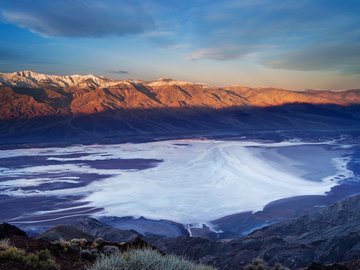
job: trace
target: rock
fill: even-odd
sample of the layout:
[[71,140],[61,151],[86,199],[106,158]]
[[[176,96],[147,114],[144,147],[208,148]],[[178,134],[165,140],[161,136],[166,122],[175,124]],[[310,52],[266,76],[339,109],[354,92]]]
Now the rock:
[[97,258],[98,254],[97,250],[96,249],[94,250],[95,249],[90,250],[88,249],[84,249],[86,250],[81,250],[80,253],[81,258],[85,259],[86,260],[93,261]]
[[101,251],[105,254],[107,255],[111,254],[120,252],[119,251],[119,248],[115,246],[111,245],[107,245],[103,246],[103,247]]
[[92,237],[101,238],[108,241],[120,243],[121,242],[131,242],[138,238],[142,236],[142,235],[133,230],[123,230],[114,228],[93,218],[87,217],[76,222],[75,226],[83,231],[88,234],[94,236]]
[[190,236],[188,231],[185,229],[184,225],[179,223],[167,220],[153,220],[142,217],[137,218],[131,217],[107,217],[102,219],[105,223],[110,225],[115,228],[123,230],[134,230],[141,234],[148,237],[163,237],[167,238],[185,236]]
[[216,257],[214,256],[209,255],[205,255],[205,256],[199,259],[199,263],[204,264],[209,264],[215,261]]
[[324,265],[316,263],[312,263],[306,270],[352,270],[347,267],[343,265],[338,264],[328,265]]
[[2,223],[1,225],[0,223],[0,239],[8,238],[12,236],[22,236],[26,237],[27,236],[25,232],[14,226],[10,224],[6,223]]
[[74,226],[68,225],[58,225],[46,231],[37,237],[39,239],[50,241],[54,241],[62,239],[66,241],[69,241],[73,239],[85,239],[88,241],[93,241],[94,237],[78,228]]

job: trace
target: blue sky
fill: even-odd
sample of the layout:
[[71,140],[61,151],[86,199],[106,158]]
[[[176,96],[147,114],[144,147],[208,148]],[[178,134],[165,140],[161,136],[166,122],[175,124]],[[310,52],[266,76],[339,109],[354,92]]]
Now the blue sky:
[[221,1],[199,0],[184,0],[180,1],[158,0],[0,0],[0,71],[4,72],[28,69],[40,72],[55,74],[91,73],[119,79],[139,79],[150,80],[162,77],[168,77],[199,82],[206,82],[220,86],[232,84],[239,84],[253,86],[271,86],[295,89],[310,88],[330,88],[335,89],[360,88],[360,0],[225,0]]

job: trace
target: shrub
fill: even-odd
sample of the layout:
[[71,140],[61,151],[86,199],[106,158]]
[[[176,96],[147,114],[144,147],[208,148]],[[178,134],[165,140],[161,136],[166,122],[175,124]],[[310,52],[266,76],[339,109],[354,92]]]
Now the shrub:
[[3,250],[5,250],[11,247],[10,240],[6,238],[7,239],[4,239],[0,240],[0,251]]
[[51,254],[47,249],[43,250],[33,253],[28,253],[24,250],[9,245],[7,249],[0,249],[0,260],[20,263],[26,266],[30,269],[54,270],[58,269],[58,268]]
[[193,263],[186,260],[180,257],[173,255],[163,255],[156,251],[148,249],[134,249],[123,253],[119,253],[108,255],[102,255],[88,270],[157,270],[215,270],[212,267]]
[[273,267],[268,266],[263,260],[259,259],[255,259],[252,263],[245,266],[245,270],[288,270],[287,268],[279,264],[277,264]]
[[71,244],[70,241],[65,241],[64,239],[60,238],[59,240],[51,242],[55,245],[57,245],[65,252],[66,252],[71,248]]
[[74,239],[70,240],[70,244],[73,245],[82,247],[87,246],[85,245],[89,242],[86,239],[82,238],[80,239]]
[[86,246],[88,243],[89,242],[85,239],[73,239],[69,241],[67,241],[62,238],[58,239],[60,240],[52,241],[52,244],[59,246],[64,252],[69,252],[67,251],[72,250],[81,251],[82,248],[86,247]]

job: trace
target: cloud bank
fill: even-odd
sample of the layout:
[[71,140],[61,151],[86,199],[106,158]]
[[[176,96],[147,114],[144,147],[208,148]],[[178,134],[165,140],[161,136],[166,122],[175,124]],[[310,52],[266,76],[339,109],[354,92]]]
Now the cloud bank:
[[[131,51],[139,48],[138,52],[149,57],[156,54],[162,65],[166,58],[176,59],[176,66],[196,64],[182,60],[198,61],[207,60],[222,61],[222,65],[227,61],[250,61],[247,56],[251,55],[251,61],[266,72],[268,68],[274,70],[316,71],[331,72],[349,75],[360,74],[360,12],[360,2],[356,0],[301,0],[225,0],[221,1],[203,0],[194,1],[190,0],[177,1],[159,0],[47,0],[0,0],[0,32],[3,25],[14,26],[20,27],[43,36],[56,38],[65,37],[67,42],[73,42],[74,46],[85,46],[75,41],[81,38],[102,38],[112,36],[121,37],[116,40],[117,44],[109,44],[114,41],[109,39],[107,46],[124,58],[122,51]],[[7,46],[0,46],[0,60],[19,62],[16,58],[17,52],[12,49],[13,43]],[[177,72],[181,74],[185,70],[183,66]],[[133,39],[127,37],[131,35],[137,36]],[[99,52],[98,46],[92,51]],[[127,74],[122,71],[116,74]],[[38,45],[36,40],[34,47]]]
[[76,0],[69,1],[61,0],[53,0],[49,1],[37,0],[30,1],[20,0],[18,1],[6,0],[2,2],[0,18],[3,22],[16,25],[46,36],[57,37],[102,37],[110,35],[116,35],[121,36],[129,34],[143,33],[154,28],[154,23],[152,19],[137,1],[131,0],[120,1],[112,0],[105,0],[101,1],[93,0],[86,1]]
[[358,14],[360,10],[360,2],[351,0],[345,3],[339,0],[299,1],[262,0],[250,1],[226,0],[219,2],[210,2],[206,5],[197,8],[193,13],[199,15],[193,19],[194,34],[197,38],[197,48],[188,54],[188,59],[193,60],[209,59],[222,61],[227,60],[240,59],[246,55],[255,53],[259,55],[258,63],[270,68],[297,70],[335,70],[354,73],[359,71],[360,67],[360,32],[358,28],[360,21]]

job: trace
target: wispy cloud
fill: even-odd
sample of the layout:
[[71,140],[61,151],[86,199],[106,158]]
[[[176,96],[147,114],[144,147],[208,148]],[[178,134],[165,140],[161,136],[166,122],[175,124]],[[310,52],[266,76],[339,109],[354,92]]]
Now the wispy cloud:
[[306,71],[321,70],[335,70],[346,73],[359,74],[360,68],[360,43],[354,44],[346,44],[337,43],[333,44],[319,44],[302,48],[301,50],[296,50],[278,54],[262,61],[263,64],[268,67],[278,69],[285,69]]
[[[37,44],[50,41],[36,35],[32,35],[13,26],[22,27],[42,36],[55,37],[66,37],[66,39],[54,39],[55,45],[49,49],[46,56],[42,50],[33,51],[37,58],[43,57],[52,59],[58,50],[63,58],[67,57],[67,50],[60,47],[65,43],[72,43],[74,47],[89,48],[87,57],[102,59],[104,54],[113,54],[123,61],[125,70],[115,70],[114,74],[125,74],[127,67],[136,73],[134,65],[144,66],[144,61],[137,62],[136,57],[140,49],[144,59],[160,70],[164,69],[165,63],[174,64],[174,72],[178,69],[179,74],[183,73],[186,65],[200,66],[203,59],[222,61],[221,65],[225,66],[227,61],[246,61],[258,64],[253,66],[268,71],[268,67],[275,73],[277,69],[309,71],[334,71],[351,75],[359,73],[360,69],[360,2],[356,0],[230,0],[217,1],[209,0],[187,0],[179,1],[157,0],[36,0],[0,0],[0,22],[7,24],[8,31],[16,30],[19,35],[23,34],[36,49]],[[0,49],[0,62],[12,58],[16,62],[20,62],[14,49],[6,51]],[[24,40],[17,39],[17,35],[10,36],[15,42],[2,41],[1,46],[11,48],[19,40],[17,50],[21,55]],[[85,42],[78,38],[97,38]],[[197,63],[183,62],[184,54],[186,59]],[[68,63],[74,63],[73,56],[69,57]],[[109,36],[116,36],[121,38],[103,38]]]
[[238,59],[248,54],[256,54],[262,57],[258,62],[268,67],[276,69],[307,70],[336,70],[342,72],[349,72],[360,69],[360,51],[358,45],[360,41],[359,21],[360,3],[354,0],[345,2],[338,0],[301,1],[291,0],[287,1],[275,0],[225,0],[220,2],[211,2],[207,5],[200,7],[193,12],[199,15],[193,19],[192,26],[195,39],[193,50],[189,53],[187,59],[192,60],[209,59],[222,61]]
[[209,59],[223,61],[228,60],[232,60],[246,55],[252,52],[253,52],[254,48],[253,46],[226,46],[228,47],[206,48],[200,49],[187,55],[187,59],[190,60],[194,60]]
[[129,72],[125,70],[111,70],[110,73],[114,74],[118,74],[122,75],[129,74]]
[[154,22],[138,1],[132,0],[117,1],[115,0],[104,0],[100,1],[94,0],[83,1],[79,0],[66,1],[62,0],[53,0],[49,1],[37,0],[30,1],[22,0],[15,1],[9,0],[4,0],[0,9],[0,18],[3,22],[14,24],[32,31],[46,36],[63,37],[101,37],[109,35],[120,35],[142,33],[148,30],[154,29]]

